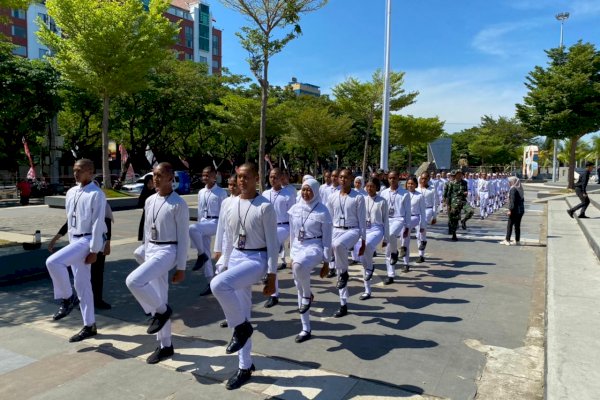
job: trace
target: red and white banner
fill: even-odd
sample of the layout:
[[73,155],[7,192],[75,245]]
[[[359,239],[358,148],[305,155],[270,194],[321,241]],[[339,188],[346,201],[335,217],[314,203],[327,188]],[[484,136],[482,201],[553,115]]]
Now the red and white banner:
[[36,174],[29,147],[25,138],[26,137],[22,137],[22,141],[26,155],[28,158],[30,166],[30,168],[27,174],[27,178],[30,179],[35,180],[36,178]]

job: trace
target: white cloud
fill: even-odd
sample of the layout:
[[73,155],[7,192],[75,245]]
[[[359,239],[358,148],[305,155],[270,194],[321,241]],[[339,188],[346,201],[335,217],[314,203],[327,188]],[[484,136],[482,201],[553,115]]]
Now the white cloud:
[[505,58],[528,53],[529,47],[531,46],[530,42],[527,38],[527,32],[537,28],[544,20],[537,18],[536,19],[496,24],[486,27],[476,34],[471,43],[474,48],[483,53]]

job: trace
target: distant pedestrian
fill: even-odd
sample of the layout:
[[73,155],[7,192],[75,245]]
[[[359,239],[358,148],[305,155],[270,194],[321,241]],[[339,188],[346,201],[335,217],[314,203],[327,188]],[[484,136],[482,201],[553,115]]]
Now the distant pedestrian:
[[509,193],[509,199],[507,215],[508,215],[507,230],[505,239],[500,243],[506,245],[510,245],[512,230],[514,225],[515,237],[515,244],[520,246],[520,229],[521,221],[525,211],[524,208],[524,192],[519,179],[514,176],[508,177],[508,182],[510,186]]
[[587,186],[590,178],[591,172],[594,167],[594,163],[589,161],[585,163],[586,169],[584,173],[579,175],[579,179],[575,184],[575,190],[577,195],[581,201],[581,203],[572,208],[568,209],[567,212],[572,219],[576,210],[582,209],[579,213],[578,218],[589,218],[585,213],[590,202],[587,192]]
[[31,194],[32,190],[32,186],[30,182],[24,179],[22,179],[18,182],[17,187],[20,198],[20,204],[24,206],[29,205],[29,201]]

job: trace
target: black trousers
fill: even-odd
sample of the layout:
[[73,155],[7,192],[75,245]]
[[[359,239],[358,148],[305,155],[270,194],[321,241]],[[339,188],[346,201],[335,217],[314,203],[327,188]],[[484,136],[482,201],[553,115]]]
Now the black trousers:
[[523,214],[519,214],[510,212],[512,213],[511,214],[508,219],[507,225],[506,240],[510,241],[512,233],[513,227],[514,226],[515,235],[515,239],[518,243],[520,240],[520,227]]
[[590,203],[589,197],[583,195],[583,191],[580,187],[576,187],[575,190],[577,195],[581,201],[581,203],[572,208],[571,211],[574,212],[578,210],[579,209],[581,209],[579,215],[585,215],[586,210]]
[[105,263],[105,254],[101,252],[97,254],[97,260],[91,266],[91,283],[93,294],[95,304],[103,300],[103,279]]

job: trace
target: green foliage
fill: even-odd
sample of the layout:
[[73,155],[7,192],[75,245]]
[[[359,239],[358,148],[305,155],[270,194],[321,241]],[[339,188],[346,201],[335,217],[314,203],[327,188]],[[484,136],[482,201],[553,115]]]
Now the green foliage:
[[406,116],[395,114],[390,115],[390,116],[390,145],[402,145],[407,147],[408,151],[408,169],[410,172],[412,165],[412,151],[415,145],[420,144],[425,144],[438,138],[443,132],[444,121],[440,121],[438,117],[428,118],[416,118],[412,116]]

